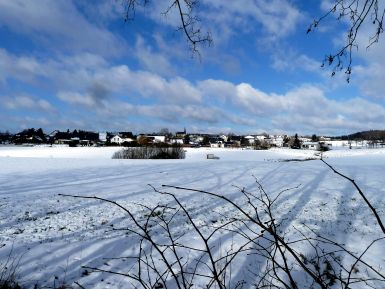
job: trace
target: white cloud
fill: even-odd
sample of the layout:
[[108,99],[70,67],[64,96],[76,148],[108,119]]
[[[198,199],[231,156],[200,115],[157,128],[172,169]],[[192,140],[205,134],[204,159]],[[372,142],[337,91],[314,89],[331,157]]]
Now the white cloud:
[[198,83],[198,87],[204,94],[207,100],[213,99],[218,100],[219,100],[223,103],[226,99],[231,99],[236,93],[236,87],[230,82],[222,80],[206,79],[208,80],[201,81]]
[[[351,84],[358,86],[363,97],[368,97],[376,101],[384,101],[385,97],[384,93],[385,89],[385,59],[383,56],[385,49],[385,41],[383,32],[380,36],[379,42],[368,47],[373,39],[370,38],[375,34],[377,26],[372,24],[373,18],[372,10],[367,16],[364,22],[360,25],[355,44],[352,51],[352,66]],[[335,22],[338,27],[337,31],[341,31],[341,28],[345,30],[337,34],[333,40],[334,47],[334,51],[329,51],[335,53],[346,45],[348,30],[351,26],[351,20],[348,16]],[[321,3],[321,9],[326,12],[334,6],[335,1],[323,0]],[[384,1],[379,1],[379,12],[384,11],[385,5]],[[338,10],[330,16],[330,20],[338,16],[340,11]],[[344,69],[342,72],[335,74],[341,78],[345,78]],[[343,58],[345,68],[349,61],[349,58]],[[333,22],[325,20],[321,25],[327,24]],[[357,4],[363,5],[364,1]]]
[[[266,123],[271,123],[269,129],[280,128],[292,131],[322,132],[332,134],[350,131],[377,128],[385,125],[385,108],[381,105],[358,97],[345,100],[335,100],[327,97],[324,90],[317,86],[311,85],[305,85],[294,88],[283,94],[267,93],[256,88],[247,83],[243,83],[236,85],[229,82],[211,80],[204,83],[204,86],[211,96],[215,95],[216,90],[218,97],[225,97],[238,107],[244,118],[250,117]],[[228,94],[223,94],[224,89],[232,92]]]
[[167,53],[158,53],[154,52],[152,47],[146,43],[142,36],[138,36],[135,46],[135,54],[137,58],[141,64],[143,68],[152,72],[157,73],[161,75],[166,76],[174,75],[175,72],[167,57],[166,58]]
[[6,0],[0,0],[0,26],[4,26],[12,31],[29,37],[48,47],[54,48],[56,52],[59,46],[61,50],[66,49],[72,52],[96,52],[105,55],[116,55],[121,53],[123,46],[122,42],[114,35],[106,29],[89,22],[78,10],[72,0],[57,0],[53,1],[47,0],[14,0],[10,1]]
[[[204,34],[209,31],[213,35],[214,43],[217,44],[231,40],[231,37],[240,33],[245,34],[258,30],[263,32],[265,39],[267,38],[272,41],[284,38],[296,31],[297,25],[305,18],[301,11],[294,6],[292,1],[284,0],[243,0],[233,1],[211,0],[202,0],[200,4],[195,7],[195,15],[200,21],[196,23],[196,27]],[[148,5],[147,9],[139,10],[144,15],[150,18],[159,24],[173,27],[176,29],[181,26],[180,19],[177,9],[168,10],[171,1],[153,1]],[[169,13],[164,14],[165,10]]]
[[32,110],[38,110],[47,112],[52,113],[56,111],[56,110],[47,100],[43,99],[37,99],[30,96],[24,95],[20,95],[22,96],[10,97],[0,97],[1,100],[6,108],[12,110],[19,110],[23,109]]
[[[224,80],[208,79],[193,83],[182,77],[167,78],[151,72],[139,70],[131,70],[127,65],[110,65],[102,57],[91,54],[73,57],[63,57],[59,60],[41,61],[32,57],[20,57],[10,54],[4,50],[0,50],[0,62],[5,69],[1,71],[0,78],[7,86],[7,81],[14,79],[39,86],[43,77],[45,85],[51,85],[50,90],[61,100],[70,105],[79,115],[71,114],[74,121],[79,120],[82,124],[94,126],[95,119],[108,119],[114,123],[125,122],[135,123],[135,117],[140,116],[147,119],[147,123],[160,121],[172,125],[189,123],[203,128],[212,127],[239,126],[257,130],[270,130],[281,128],[291,131],[306,132],[345,133],[349,130],[371,129],[385,124],[385,109],[383,105],[358,97],[341,100],[332,99],[327,91],[320,86],[312,85],[300,85],[280,94],[264,91],[248,83],[237,84]],[[4,108],[9,111],[17,109],[51,111],[55,110],[47,100],[16,94],[16,97],[3,97]],[[81,111],[87,111],[88,119],[81,115]]]
[[358,84],[363,95],[376,100],[385,100],[385,58],[383,57],[385,49],[385,39],[383,33],[379,41],[379,42],[367,47],[369,43],[369,38],[373,35],[372,27],[364,26],[358,38],[358,42],[359,48],[353,56],[354,63],[361,62],[361,63],[353,67],[352,73],[355,81]]
[[[318,61],[304,54],[300,54],[293,51],[289,49],[278,49],[274,51],[271,55],[272,61],[272,66],[276,71],[283,72],[289,72],[287,71],[293,72],[297,70],[301,70],[311,72],[318,74],[324,74],[325,71],[321,69],[321,61]],[[331,75],[328,73],[328,77]]]
[[96,105],[96,103],[95,99],[91,96],[87,94],[83,94],[76,92],[69,92],[62,91],[58,92],[57,97],[61,100],[68,103],[76,105],[83,105],[91,108]]
[[235,33],[239,27],[243,27],[243,31],[251,31],[256,27],[255,23],[259,24],[270,38],[275,39],[285,37],[294,32],[298,23],[303,20],[303,16],[299,10],[288,1],[284,0],[272,0],[274,1],[260,0],[256,1],[250,0],[232,1],[210,0],[204,0],[203,3],[212,10],[205,16],[213,23],[221,25],[220,29],[223,35]]
[[33,58],[24,56],[20,57],[10,54],[5,50],[0,48],[0,80],[4,85],[8,78],[12,78],[26,82],[31,82],[36,79],[37,76],[41,76],[46,74],[37,60]]
[[[60,57],[60,60],[41,61],[32,57],[18,57],[0,49],[0,63],[4,70],[0,70],[0,81],[4,84],[11,79],[16,79],[20,81],[34,84],[47,86],[47,82],[52,89],[58,91],[65,91],[69,90],[88,95],[88,98],[93,98],[94,104],[97,104],[99,99],[107,97],[113,93],[123,93],[132,97],[137,97],[154,98],[164,103],[199,103],[202,99],[199,89],[187,80],[181,77],[165,78],[155,73],[144,71],[132,71],[125,65],[109,66],[103,58],[88,53],[75,56]],[[79,102],[79,96],[76,101],[72,95],[73,102]],[[85,103],[91,104],[90,99]]]

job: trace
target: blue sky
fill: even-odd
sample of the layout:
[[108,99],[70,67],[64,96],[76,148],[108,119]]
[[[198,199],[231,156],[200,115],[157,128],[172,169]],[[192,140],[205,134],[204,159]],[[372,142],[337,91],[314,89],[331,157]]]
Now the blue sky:
[[370,24],[364,26],[358,38],[359,49],[354,52],[352,79],[348,85],[342,72],[330,78],[331,70],[320,66],[325,55],[335,51],[343,44],[346,23],[329,18],[313,33],[305,34],[309,24],[330,7],[330,0],[240,0],[236,1],[202,0],[196,12],[201,20],[202,31],[209,31],[213,39],[213,45],[199,47],[200,57],[190,51],[184,35],[176,29],[180,22],[172,9],[167,16],[162,15],[170,1],[166,0],[151,1],[147,8],[137,8],[134,21],[124,22],[122,0],[0,0],[0,130],[15,132],[28,127],[41,127],[47,132],[54,129],[85,129],[99,131],[157,132],[164,127],[176,132],[186,127],[188,132],[245,133],[287,133],[339,135],[362,130],[385,128],[385,75],[384,40],[366,50],[371,31]]

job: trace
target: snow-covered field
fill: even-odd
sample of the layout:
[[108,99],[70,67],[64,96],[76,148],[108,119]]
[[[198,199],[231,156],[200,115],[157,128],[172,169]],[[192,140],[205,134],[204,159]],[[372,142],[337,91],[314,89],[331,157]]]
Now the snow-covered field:
[[[129,271],[124,259],[111,260],[116,257],[128,256],[136,245],[137,239],[126,231],[112,229],[131,225],[121,209],[101,201],[58,196],[64,194],[102,197],[122,204],[140,218],[144,210],[138,203],[150,206],[168,202],[165,196],[155,192],[148,184],[160,189],[162,184],[180,186],[219,193],[237,201],[242,197],[237,186],[252,190],[255,186],[254,176],[260,181],[268,193],[273,194],[283,189],[298,186],[283,196],[274,211],[288,237],[297,233],[296,229],[305,230],[304,224],[342,244],[359,255],[373,239],[383,236],[370,211],[351,184],[335,174],[319,160],[282,162],[286,159],[302,159],[314,157],[314,152],[284,149],[264,151],[211,149],[188,149],[185,160],[114,160],[110,158],[118,148],[109,147],[81,148],[55,147],[0,147],[0,248],[0,263],[7,260],[10,252],[13,259],[20,259],[17,273],[23,285],[32,287],[36,283],[50,289],[64,282],[78,288],[74,280],[86,288],[131,288],[126,277],[102,273],[87,274],[81,266],[102,267],[106,270]],[[385,220],[385,149],[361,150],[335,150],[324,154],[327,161],[357,182],[377,209],[381,217]],[[220,201],[198,193],[172,190],[177,194],[192,213],[198,224],[203,225],[218,218],[218,213],[232,215],[231,208]],[[365,254],[364,259],[378,268],[385,268],[385,242],[378,242]],[[251,288],[252,279],[244,268],[254,265],[251,259],[238,260],[233,279],[246,280],[245,288]],[[219,156],[220,160],[206,160],[207,152]],[[189,229],[181,221],[178,225],[181,232]]]

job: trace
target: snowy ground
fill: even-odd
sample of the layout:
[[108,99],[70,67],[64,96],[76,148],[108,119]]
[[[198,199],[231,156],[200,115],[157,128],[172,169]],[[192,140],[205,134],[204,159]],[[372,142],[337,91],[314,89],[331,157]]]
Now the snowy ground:
[[[382,236],[378,227],[367,207],[350,183],[336,175],[319,160],[282,162],[286,159],[304,159],[314,157],[314,152],[284,149],[265,151],[210,149],[188,149],[185,160],[114,160],[110,158],[118,148],[16,147],[0,147],[0,248],[0,263],[6,261],[11,250],[13,259],[21,258],[17,273],[26,287],[36,285],[53,288],[61,283],[72,284],[76,281],[86,288],[130,288],[125,277],[101,273],[86,274],[81,265],[125,270],[124,261],[105,261],[114,257],[127,256],[135,245],[135,238],[126,232],[112,229],[130,225],[123,212],[114,206],[94,200],[77,199],[59,196],[59,194],[70,194],[86,196],[96,196],[116,201],[129,209],[138,217],[144,212],[137,203],[153,206],[161,202],[167,202],[164,196],[157,194],[147,184],[159,189],[162,184],[181,186],[220,193],[237,201],[241,196],[236,186],[252,189],[255,185],[254,176],[261,182],[268,192],[275,193],[282,189],[299,185],[297,189],[291,191],[279,202],[275,211],[278,219],[282,220],[282,228],[288,235],[295,234],[294,227],[303,229],[303,223],[341,243],[358,253],[374,239]],[[325,153],[326,160],[342,172],[355,179],[375,206],[385,221],[385,208],[384,197],[385,149],[361,150],[336,150]],[[177,192],[181,199],[192,212],[198,223],[203,224],[217,218],[218,211],[231,215],[231,211],[223,202],[190,192]],[[379,242],[365,254],[365,259],[378,267],[385,268],[385,242]],[[239,268],[252,265],[252,260],[239,260]],[[219,156],[220,160],[206,160],[207,152]],[[239,278],[250,282],[243,287],[248,289],[252,282],[239,272]],[[189,230],[181,222],[180,231]]]

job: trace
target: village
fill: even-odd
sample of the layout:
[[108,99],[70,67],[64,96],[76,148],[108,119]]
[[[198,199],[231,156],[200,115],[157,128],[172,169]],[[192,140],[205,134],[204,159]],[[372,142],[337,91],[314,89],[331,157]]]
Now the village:
[[306,135],[300,136],[296,134],[291,136],[286,134],[280,134],[278,135],[265,133],[245,135],[237,135],[232,133],[226,134],[190,133],[185,130],[173,133],[166,129],[162,129],[157,133],[138,133],[136,135],[129,131],[113,132],[95,132],[82,130],[64,131],[56,130],[47,134],[40,128],[38,129],[30,128],[14,134],[7,132],[0,132],[0,145],[62,145],[71,147],[82,146],[112,146],[133,147],[155,145],[179,145],[185,147],[238,148],[247,149],[260,149],[279,148],[283,147],[287,148],[311,150],[329,150],[335,148],[369,148],[384,147],[385,143],[382,137],[368,137],[346,136],[338,137],[318,136],[314,134],[310,136]]

